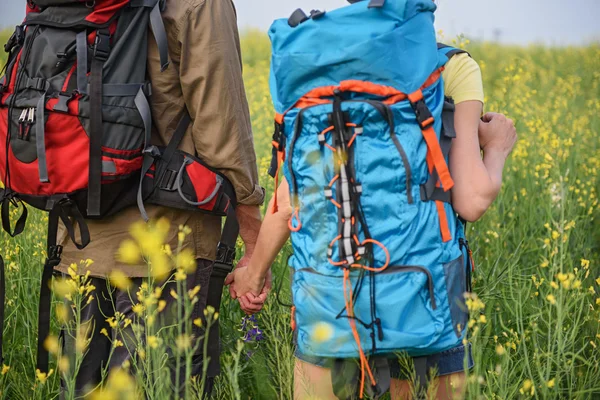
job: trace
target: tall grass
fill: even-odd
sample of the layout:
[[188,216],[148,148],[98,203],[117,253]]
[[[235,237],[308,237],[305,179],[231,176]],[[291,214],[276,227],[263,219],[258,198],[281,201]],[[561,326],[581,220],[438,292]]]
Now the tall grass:
[[[468,375],[468,399],[591,399],[600,397],[600,237],[598,196],[600,164],[600,49],[597,45],[584,48],[505,47],[491,44],[472,44],[468,50],[482,67],[486,93],[486,109],[506,113],[516,121],[520,140],[507,166],[503,191],[493,206],[481,221],[469,226],[468,233],[476,263],[474,290],[477,296],[469,300],[471,310],[470,335],[477,366]],[[7,304],[4,345],[6,365],[0,373],[0,389],[3,399],[58,398],[58,374],[51,375],[44,384],[34,378],[37,301],[45,244],[45,216],[35,211],[30,217],[26,233],[15,239],[0,233],[0,250],[7,264]],[[274,292],[255,323],[262,332],[262,340],[239,341],[245,334],[239,330],[243,316],[237,304],[225,297],[219,318],[222,325],[223,371],[215,386],[215,397],[221,399],[292,399],[293,349],[288,309],[276,302]],[[243,38],[246,88],[251,112],[262,183],[271,194],[274,185],[265,172],[269,162],[272,110],[268,91],[269,47],[265,36],[251,32]],[[285,263],[291,249],[285,248],[273,267],[276,280],[284,279],[280,296],[289,302],[289,279]],[[52,331],[57,332],[59,325],[55,319]]]

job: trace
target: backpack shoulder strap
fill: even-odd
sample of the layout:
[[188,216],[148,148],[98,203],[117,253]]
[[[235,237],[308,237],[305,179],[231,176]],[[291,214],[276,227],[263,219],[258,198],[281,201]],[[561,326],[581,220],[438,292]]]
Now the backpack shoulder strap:
[[465,50],[461,49],[450,46],[443,43],[437,43],[438,53],[446,57],[447,58],[446,62],[448,61],[454,56],[458,54],[466,54],[471,55]]

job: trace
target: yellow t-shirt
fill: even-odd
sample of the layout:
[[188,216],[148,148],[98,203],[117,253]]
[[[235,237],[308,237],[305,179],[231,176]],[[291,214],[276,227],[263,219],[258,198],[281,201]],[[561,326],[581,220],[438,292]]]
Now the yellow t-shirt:
[[444,81],[445,95],[453,98],[455,104],[467,101],[479,100],[484,104],[484,95],[482,77],[480,68],[476,61],[472,59],[467,53],[462,53],[456,55],[449,60],[442,74]]

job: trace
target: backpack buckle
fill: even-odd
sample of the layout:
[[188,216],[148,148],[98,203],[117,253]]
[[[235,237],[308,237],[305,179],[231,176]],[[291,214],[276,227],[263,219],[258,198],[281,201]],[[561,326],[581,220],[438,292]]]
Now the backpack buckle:
[[162,190],[169,191],[176,191],[176,185],[177,181],[178,171],[170,170],[171,169],[166,169],[163,174],[158,184],[158,188]]
[[15,30],[8,40],[4,46],[5,53],[9,53],[15,46],[21,45],[24,41],[25,36],[23,26],[19,25],[15,27]]
[[215,261],[216,263],[223,264],[228,266],[232,266],[236,255],[236,249],[220,242],[217,247],[217,253]]
[[433,125],[434,121],[433,115],[432,115],[430,110],[425,102],[423,98],[422,98],[417,101],[410,103],[414,111],[419,125],[422,130],[425,130],[429,128]]
[[74,99],[75,95],[74,93],[68,94],[64,92],[60,92],[58,96],[58,101],[54,106],[52,110],[55,111],[64,113],[68,113],[69,111],[68,104],[70,101]]
[[110,34],[105,31],[97,31],[95,40],[94,45],[94,57],[102,61],[106,61],[110,53]]

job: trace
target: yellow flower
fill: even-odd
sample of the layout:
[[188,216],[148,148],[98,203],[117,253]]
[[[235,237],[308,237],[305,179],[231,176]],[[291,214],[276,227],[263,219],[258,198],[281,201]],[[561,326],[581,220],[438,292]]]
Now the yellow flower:
[[556,239],[560,237],[560,233],[556,231],[552,231],[552,239],[556,240]]
[[111,284],[121,290],[127,290],[131,287],[132,283],[128,276],[122,271],[118,269],[116,269],[111,272],[109,277]]
[[496,353],[501,356],[505,354],[505,348],[500,344],[499,343],[496,347]]
[[553,388],[555,385],[555,380],[554,378],[550,380],[546,383],[546,384],[548,388]]
[[194,299],[192,298],[196,297],[200,290],[200,286],[198,285],[188,291],[188,294],[190,299]]
[[178,298],[178,296],[174,289],[171,289],[170,293],[171,297],[172,297],[177,300]]
[[182,281],[186,280],[187,276],[185,272],[182,268],[178,268],[175,274],[174,275],[175,280],[178,281]]
[[531,380],[527,379],[523,382],[523,384],[519,391],[522,395],[528,394],[532,397],[535,393],[535,387],[533,384]]
[[53,374],[54,370],[52,369],[49,370],[48,373],[44,372],[41,372],[38,368],[36,371],[36,377],[38,381],[42,384],[44,384],[51,375]]
[[139,316],[141,316],[143,313],[145,309],[145,308],[141,303],[137,303],[132,307],[132,311]]
[[4,364],[2,366],[1,375],[5,375],[9,372],[10,368],[11,367]]
[[167,304],[168,303],[164,300],[159,300],[158,304],[157,309],[158,312],[162,312],[166,306]]
[[65,298],[68,300],[72,300],[71,295],[77,291],[76,283],[72,280],[68,279],[55,279],[53,282],[53,290],[58,297]]
[[121,347],[124,345],[122,341],[117,339],[113,342],[113,346],[116,348]]
[[70,364],[69,359],[65,356],[63,356],[58,360],[57,365],[57,366],[60,371],[60,372],[65,373],[69,371]]
[[581,267],[585,269],[589,268],[590,262],[589,260],[585,259],[582,258],[581,261]]
[[127,239],[121,243],[120,247],[117,254],[117,260],[123,263],[133,265],[139,263],[141,260],[141,255],[140,250],[137,244],[131,239]]
[[479,322],[483,324],[487,323],[487,321],[486,316],[482,314],[481,316],[480,314],[479,321]]
[[49,353],[53,354],[57,354],[59,350],[59,345],[58,338],[55,336],[48,336],[44,341],[44,347]]
[[195,256],[192,250],[188,248],[185,248],[177,255],[176,262],[177,267],[182,268],[188,274],[193,273],[196,269],[196,263]]
[[315,325],[312,335],[312,340],[318,343],[326,342],[332,338],[334,334],[334,330],[331,324],[324,322],[320,322]]
[[64,303],[58,303],[56,306],[55,311],[58,321],[64,324],[67,322],[68,318],[68,310]]
[[198,327],[202,327],[202,320],[200,318],[196,318],[193,322],[193,324],[197,326]]
[[184,334],[182,334],[176,338],[176,343],[178,350],[182,352],[189,348],[190,348],[192,339],[190,335]]
[[102,328],[100,332],[100,334],[101,334],[107,337],[109,336],[108,333],[107,329],[106,328]]
[[559,287],[558,283],[557,283],[554,281],[553,280],[550,284],[554,289],[558,289]]
[[159,345],[159,339],[155,336],[150,336],[147,338],[147,342],[150,347],[154,349],[158,347]]
[[556,299],[554,295],[551,294],[546,297],[546,299],[553,305],[557,304],[556,303]]

